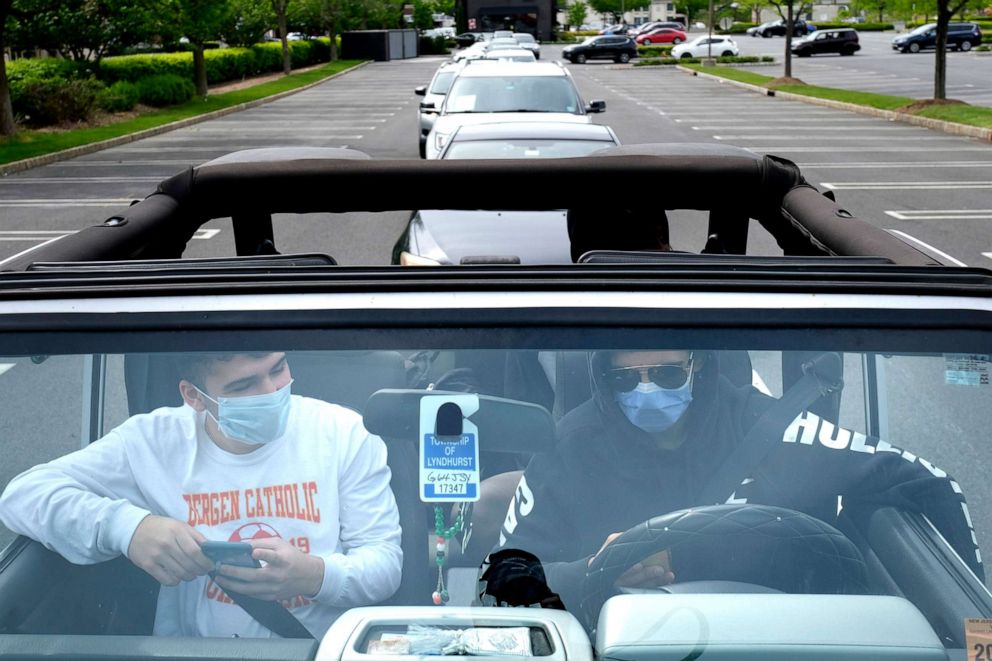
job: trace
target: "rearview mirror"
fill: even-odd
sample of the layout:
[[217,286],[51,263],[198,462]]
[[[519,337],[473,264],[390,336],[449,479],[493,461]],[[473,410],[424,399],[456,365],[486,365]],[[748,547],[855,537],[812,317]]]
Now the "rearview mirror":
[[606,104],[605,100],[594,100],[587,106],[586,111],[589,113],[600,113],[605,112],[606,108]]
[[420,86],[414,89],[415,93],[415,94],[419,96],[425,96],[427,91],[427,90],[426,86]]

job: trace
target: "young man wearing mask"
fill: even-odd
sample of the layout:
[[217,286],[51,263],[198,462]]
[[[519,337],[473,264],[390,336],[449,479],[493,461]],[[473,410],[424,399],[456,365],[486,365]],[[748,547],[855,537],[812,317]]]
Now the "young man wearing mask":
[[[962,494],[957,484],[939,468],[876,438],[850,433],[848,443],[832,442],[848,433],[806,411],[794,420],[779,441],[773,440],[760,463],[718,502],[699,502],[712,476],[774,400],[751,386],[735,386],[721,374],[719,353],[679,350],[594,352],[590,357],[594,396],[567,414],[559,423],[557,451],[534,456],[519,483],[490,562],[483,563],[484,576],[500,576],[501,585],[512,584],[513,570],[497,567],[512,550],[526,551],[541,560],[548,586],[571,610],[580,602],[593,558],[625,530],[651,518],[686,508],[725,503],[751,503],[791,508],[831,523],[838,516],[838,494],[844,497],[845,506],[859,502],[893,505],[925,513],[979,577],[985,576]],[[684,558],[675,550],[670,558],[634,564],[614,583],[615,587],[651,588],[679,581],[721,578],[719,567],[703,553]]]
[[[240,354],[192,354],[177,361],[183,405],[134,416],[89,447],[31,469],[11,481],[0,499],[0,520],[12,530],[37,540],[74,563],[87,564],[108,560],[122,554],[161,583],[154,628],[157,635],[268,637],[274,635],[233,601],[224,590],[268,601],[278,600],[318,639],[343,609],[382,601],[399,586],[402,557],[399,522],[383,442],[365,430],[359,415],[342,407],[291,394],[292,377],[284,352]],[[220,565],[214,578],[207,575],[216,568],[199,547],[206,541],[247,541],[262,569]]]

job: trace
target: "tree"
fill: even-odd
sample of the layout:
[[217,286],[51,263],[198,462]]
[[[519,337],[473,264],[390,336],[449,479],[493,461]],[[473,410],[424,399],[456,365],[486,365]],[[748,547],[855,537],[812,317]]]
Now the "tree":
[[626,11],[645,9],[650,5],[651,0],[588,0],[590,6],[595,12],[603,14],[611,14],[613,18],[614,23],[619,23],[624,20],[623,16]]
[[24,17],[18,22],[17,39],[27,48],[40,48],[80,61],[92,61],[98,64],[104,56],[150,39],[157,32],[160,3],[153,0],[61,0],[55,3],[48,0],[17,0]]
[[254,0],[229,0],[230,12],[226,21],[226,25],[222,33],[225,42],[232,46],[239,46],[248,47],[261,41],[266,33],[275,25],[276,19],[270,5]]
[[577,0],[567,7],[567,22],[569,26],[577,26],[582,25],[585,21],[588,5],[582,0]]
[[278,31],[281,43],[283,58],[283,74],[288,75],[291,71],[291,58],[288,43],[287,12],[290,0],[271,0],[272,8],[275,13],[278,27]]
[[687,22],[687,25],[691,25],[697,18],[700,13],[707,11],[709,4],[708,0],[676,0],[675,7],[678,12],[685,14]]
[[414,0],[414,4],[413,23],[416,28],[423,30],[434,27],[433,15],[434,5],[426,0]]
[[208,85],[204,54],[205,43],[218,37],[229,15],[229,8],[226,3],[215,0],[175,0],[174,8],[177,12],[176,23],[184,36],[188,39],[193,50],[193,59],[194,79],[197,96],[206,97],[208,92]]
[[[786,23],[784,60],[785,66],[784,71],[784,75],[787,79],[792,77],[792,53],[791,49],[795,15],[797,13],[801,15],[812,10],[812,2],[805,0],[769,0],[779,14]],[[798,10],[795,6],[798,1]]]
[[737,0],[741,9],[747,11],[749,15],[747,20],[754,23],[760,23],[761,12],[768,4],[768,0]]
[[16,132],[16,125],[14,119],[6,68],[6,37],[8,18],[12,15],[13,5],[13,0],[0,0],[0,135],[6,137],[13,136]]

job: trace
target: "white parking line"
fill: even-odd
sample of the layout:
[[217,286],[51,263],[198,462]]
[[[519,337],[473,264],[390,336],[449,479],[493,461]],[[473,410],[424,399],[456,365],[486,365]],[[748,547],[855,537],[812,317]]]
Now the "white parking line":
[[896,235],[910,243],[915,244],[921,248],[926,252],[937,255],[942,258],[945,264],[949,263],[957,266],[966,267],[966,263],[938,249],[931,245],[926,243],[919,239],[899,230],[891,229],[885,230]]
[[[797,133],[785,135],[714,135],[713,138],[719,140],[786,140],[793,141],[799,139],[808,138],[815,133],[816,129],[812,129],[803,133]],[[893,136],[853,136],[849,137],[839,136],[829,136],[832,141],[844,140],[848,140],[860,142],[867,141],[893,141]],[[912,136],[910,141],[927,140],[947,140],[950,138],[943,136]]]
[[0,364],[0,375],[4,374],[6,372],[15,366],[15,364],[1,363]]
[[975,209],[971,210],[905,210],[901,211],[891,210],[885,210],[884,213],[893,218],[900,220],[992,220],[992,209]]
[[[0,230],[0,241],[31,241],[38,242],[69,235],[76,233],[75,229],[71,231],[63,230]],[[220,233],[221,229],[197,229],[191,239],[200,240],[208,240],[213,238]]]
[[836,183],[820,182],[823,187],[833,190],[946,190],[969,189],[992,189],[992,182],[840,182]]
[[20,199],[0,200],[0,208],[32,208],[36,207],[51,208],[96,207],[117,207],[130,204],[133,198],[84,198],[80,199],[62,198],[22,198]]
[[0,178],[0,185],[9,184],[52,184],[87,183],[148,183],[146,182],[157,183],[163,180],[161,176],[107,177],[15,177]]
[[913,168],[992,168],[992,161],[944,161],[922,162],[905,162],[877,161],[875,162],[843,163],[820,163],[798,162],[804,168],[827,169],[861,169],[890,168],[894,169]]
[[[862,148],[856,147],[844,147],[844,153],[848,154],[855,153],[921,153],[932,154],[936,152],[958,153],[964,151],[980,151],[988,154],[989,148],[985,146],[972,146],[964,144],[945,148],[923,147],[919,148],[913,147],[866,147]],[[771,146],[763,147],[749,144],[748,149],[756,152],[795,153],[812,153],[816,152],[837,153],[839,149],[835,146]]]

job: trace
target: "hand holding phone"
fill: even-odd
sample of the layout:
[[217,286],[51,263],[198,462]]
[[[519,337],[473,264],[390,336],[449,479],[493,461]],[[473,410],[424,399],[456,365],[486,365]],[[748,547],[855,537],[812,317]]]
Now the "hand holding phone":
[[261,568],[260,562],[252,556],[253,547],[245,542],[234,542],[206,541],[201,546],[201,550],[204,555],[216,564],[225,564],[242,567],[253,568]]

